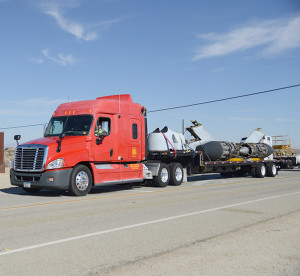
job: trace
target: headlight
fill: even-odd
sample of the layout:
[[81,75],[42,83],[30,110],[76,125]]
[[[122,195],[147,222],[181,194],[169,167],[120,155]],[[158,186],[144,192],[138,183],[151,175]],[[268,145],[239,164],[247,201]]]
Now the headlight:
[[14,158],[11,163],[11,168],[14,168]]
[[64,165],[64,159],[62,158],[58,158],[60,159],[57,159],[49,163],[46,169],[47,170],[58,169],[63,167]]

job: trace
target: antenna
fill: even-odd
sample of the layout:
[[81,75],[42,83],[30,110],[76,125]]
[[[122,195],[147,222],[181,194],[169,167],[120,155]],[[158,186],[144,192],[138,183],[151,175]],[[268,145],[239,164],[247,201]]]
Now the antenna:
[[119,90],[119,119],[120,117],[120,88]]

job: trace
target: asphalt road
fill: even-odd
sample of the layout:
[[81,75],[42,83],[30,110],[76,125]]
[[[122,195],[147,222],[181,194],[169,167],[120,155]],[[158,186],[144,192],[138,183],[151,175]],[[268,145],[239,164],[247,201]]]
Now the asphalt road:
[[29,195],[19,188],[10,186],[8,174],[0,174],[0,275],[233,275],[300,275],[300,170],[280,171],[278,177],[259,179],[250,177],[221,179],[218,174],[189,177],[189,182],[177,187],[157,188],[135,185],[96,187],[85,197],[72,197],[65,193],[46,190],[34,195]]

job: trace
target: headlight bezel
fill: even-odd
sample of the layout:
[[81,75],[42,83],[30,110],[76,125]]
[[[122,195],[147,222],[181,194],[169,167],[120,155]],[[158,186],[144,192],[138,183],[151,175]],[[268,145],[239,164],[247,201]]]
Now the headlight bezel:
[[46,170],[49,170],[60,169],[64,167],[64,158],[58,158],[52,161],[47,165]]

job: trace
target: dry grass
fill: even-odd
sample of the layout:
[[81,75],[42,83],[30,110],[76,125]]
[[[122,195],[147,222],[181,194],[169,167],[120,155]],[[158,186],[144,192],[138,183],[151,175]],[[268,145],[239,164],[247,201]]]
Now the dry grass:
[[5,148],[4,155],[4,161],[5,167],[11,167],[12,159],[13,161],[14,157],[15,148],[11,147],[12,148]]

